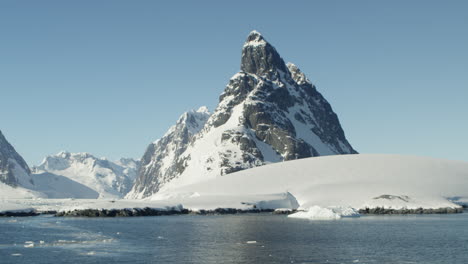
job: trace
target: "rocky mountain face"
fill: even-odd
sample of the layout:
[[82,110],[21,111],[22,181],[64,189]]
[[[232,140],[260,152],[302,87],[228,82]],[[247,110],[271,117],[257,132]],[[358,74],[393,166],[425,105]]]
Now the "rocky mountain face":
[[[61,152],[55,155],[46,157],[40,165],[33,168],[34,174],[37,181],[45,182],[43,185],[48,182],[50,178],[58,179],[59,176],[65,177],[80,184],[82,189],[86,189],[90,196],[89,198],[119,198],[124,196],[132,187],[139,168],[139,162],[132,159],[127,159],[123,158],[116,162],[110,161],[104,158],[98,158],[88,153],[77,153]],[[47,189],[57,189],[54,193],[60,192],[60,197],[66,196],[67,190],[61,190],[55,186],[41,186],[43,192],[51,191]],[[79,197],[78,194],[70,193],[71,197]],[[72,186],[72,184],[61,180],[67,184],[62,186]],[[77,192],[73,188],[70,187],[70,192]],[[93,197],[95,192],[97,197]]]
[[15,187],[19,186],[29,188],[33,188],[34,184],[31,177],[31,173],[30,169],[27,164],[24,160],[16,151],[12,145],[8,142],[0,130],[0,182],[4,183],[11,186]]
[[330,105],[317,89],[293,63],[286,64],[272,45],[259,33],[253,30],[248,37],[242,49],[241,70],[231,78],[220,98],[218,106],[211,115],[205,110],[185,113],[173,127],[159,140],[150,145],[142,159],[138,178],[127,198],[142,198],[150,196],[162,189],[189,184],[245,169],[270,163],[316,156],[357,153],[348,142],[337,117]]
[[[210,115],[209,110],[205,107],[201,107],[196,111],[190,111],[183,114],[178,120],[175,125],[170,128],[162,138],[150,144],[141,160],[141,166],[139,172],[140,176],[136,179],[134,187],[128,196],[135,198],[142,198],[141,193],[145,193],[152,194],[154,189],[158,189],[173,179],[177,175],[183,172],[184,168],[184,159],[179,159],[186,150],[193,138],[204,126]],[[150,189],[145,189],[147,185]]]

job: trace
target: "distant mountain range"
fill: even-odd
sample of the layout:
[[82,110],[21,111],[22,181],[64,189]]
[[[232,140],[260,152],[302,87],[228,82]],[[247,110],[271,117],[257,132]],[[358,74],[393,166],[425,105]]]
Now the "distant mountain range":
[[88,153],[77,153],[61,152],[55,155],[47,156],[40,165],[30,169],[24,160],[15,150],[0,131],[0,198],[23,198],[36,197],[59,198],[122,198],[132,187],[139,168],[139,161],[127,158],[123,158],[117,161],[113,162],[103,158],[97,158]]
[[[88,153],[77,153],[61,152],[55,155],[47,156],[39,166],[33,168],[33,178],[35,182],[42,184],[39,190],[53,196],[64,196],[67,192],[77,198],[119,198],[125,195],[131,189],[139,167],[139,162],[132,159],[123,158],[115,162],[110,161],[104,158],[98,158]],[[80,185],[80,187],[69,186],[68,188],[63,188],[64,182],[58,183],[58,181],[66,181],[70,180]],[[80,192],[74,190],[80,188],[84,190]],[[68,190],[64,194],[64,189]],[[84,191],[86,195],[82,195]]]

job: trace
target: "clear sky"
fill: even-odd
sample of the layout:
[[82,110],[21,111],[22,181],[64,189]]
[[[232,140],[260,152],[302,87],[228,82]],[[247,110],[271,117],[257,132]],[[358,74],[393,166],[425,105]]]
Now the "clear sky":
[[30,165],[37,165],[44,156],[67,150],[73,152],[87,152],[112,159],[123,157],[140,158],[149,143],[162,136],[183,112],[204,105],[212,110],[230,77],[239,70],[242,44],[250,31],[256,28],[276,48],[285,60],[293,62],[314,82],[338,115],[349,142],[361,153],[389,153],[419,155],[468,161],[468,1],[228,1],[34,1],[7,1],[0,1],[0,129]]

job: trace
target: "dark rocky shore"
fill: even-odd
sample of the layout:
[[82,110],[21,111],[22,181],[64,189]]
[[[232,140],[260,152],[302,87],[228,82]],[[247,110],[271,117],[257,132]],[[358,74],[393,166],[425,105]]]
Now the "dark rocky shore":
[[0,217],[18,217],[35,216],[39,215],[41,214],[35,211],[21,212],[10,212],[6,211],[8,212],[0,212]]
[[[266,213],[275,214],[289,214],[296,213],[298,210],[282,210],[276,211],[273,209],[260,209],[256,208],[248,209],[224,208],[220,208],[209,210],[194,210],[175,208],[177,207],[165,209],[144,207],[146,208],[107,209],[78,209],[67,211],[40,211],[18,212],[0,212],[0,217],[20,217],[44,215],[53,215],[57,217],[122,217],[145,216],[157,216],[180,215],[216,215],[239,214]],[[358,211],[360,214],[367,215],[375,215],[418,214],[448,214],[463,213],[466,207],[454,208],[425,209],[421,208],[413,209],[390,209],[378,207],[376,208],[365,208]]]
[[[297,210],[285,211],[276,211],[272,209],[256,209],[258,208],[249,209],[219,208],[212,210],[203,210],[191,211],[193,210],[175,208],[173,209],[160,209],[150,208],[119,209],[114,209],[108,210],[104,209],[100,210],[96,209],[89,209],[66,211],[56,213],[55,216],[89,217],[119,217],[142,216],[153,216],[176,215],[218,215],[235,214],[258,213],[289,214],[297,212]],[[420,208],[414,209],[402,209],[398,210],[394,209],[389,209],[377,207],[378,208],[367,208],[358,210],[360,214],[372,214],[376,215],[391,214],[446,214],[463,213],[463,208],[449,208],[427,209]]]
[[458,208],[454,208],[446,207],[448,208],[428,209],[419,208],[415,209],[390,209],[379,207],[375,208],[370,208],[360,209],[358,212],[361,214],[371,214],[375,215],[392,214],[446,214],[463,213],[463,207]]
[[275,211],[272,209],[249,209],[245,210],[232,208],[219,208],[212,210],[200,210],[194,211],[186,209],[181,209],[177,208],[171,209],[161,209],[153,208],[145,207],[147,208],[119,209],[84,209],[68,211],[57,212],[54,216],[63,217],[61,216],[74,217],[120,217],[143,216],[156,216],[179,215],[217,215],[234,214],[257,213],[271,213]]

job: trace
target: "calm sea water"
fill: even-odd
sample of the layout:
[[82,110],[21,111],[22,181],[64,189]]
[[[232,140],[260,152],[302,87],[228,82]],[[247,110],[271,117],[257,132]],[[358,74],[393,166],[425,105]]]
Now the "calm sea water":
[[313,221],[287,218],[286,216],[261,214],[216,216],[178,216],[115,218],[58,218],[47,216],[20,218],[0,218],[0,263],[200,263],[452,263],[468,263],[468,213],[452,215],[392,216],[370,216],[332,221]]

